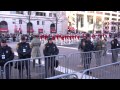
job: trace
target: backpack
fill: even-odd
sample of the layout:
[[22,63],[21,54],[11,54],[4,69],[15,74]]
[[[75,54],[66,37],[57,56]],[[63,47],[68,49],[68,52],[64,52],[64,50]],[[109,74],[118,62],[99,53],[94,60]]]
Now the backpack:
[[17,52],[18,50],[18,54],[20,54],[24,56],[26,55],[30,55],[31,53],[31,49],[29,43],[21,43],[17,44],[19,45]]

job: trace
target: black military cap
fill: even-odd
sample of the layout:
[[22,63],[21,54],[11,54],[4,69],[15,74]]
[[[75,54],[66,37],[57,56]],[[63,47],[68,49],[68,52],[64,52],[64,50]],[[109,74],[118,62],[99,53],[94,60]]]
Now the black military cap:
[[90,37],[90,34],[88,33],[87,32],[86,37]]
[[6,39],[2,39],[1,42],[2,43],[6,43],[7,42]]
[[22,35],[21,40],[25,40],[25,36],[23,36]]

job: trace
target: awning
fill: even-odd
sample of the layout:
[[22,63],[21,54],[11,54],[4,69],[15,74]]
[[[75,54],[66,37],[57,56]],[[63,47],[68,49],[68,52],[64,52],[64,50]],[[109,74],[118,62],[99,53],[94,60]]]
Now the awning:
[[8,32],[8,28],[0,28],[0,31],[3,32]]
[[32,29],[29,30],[27,30],[27,32],[32,33],[35,31]]
[[74,27],[68,26],[68,30],[75,30],[75,28]]
[[51,28],[50,31],[52,33],[56,33],[56,29],[55,28]]
[[40,33],[43,33],[43,29],[38,29],[39,34]]

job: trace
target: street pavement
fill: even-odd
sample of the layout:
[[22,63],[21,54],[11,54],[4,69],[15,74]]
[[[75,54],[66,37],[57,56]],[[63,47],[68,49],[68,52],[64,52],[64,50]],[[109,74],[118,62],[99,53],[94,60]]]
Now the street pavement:
[[[59,54],[62,55],[66,55],[68,59],[64,58],[66,57],[61,57],[58,59],[60,63],[58,68],[56,68],[56,75],[58,75],[64,73],[81,72],[79,71],[83,70],[83,68],[78,66],[81,65],[81,54],[80,56],[78,49],[77,51],[78,44],[72,44],[70,45],[66,45],[58,46],[59,50]],[[31,67],[32,74],[31,72],[31,74],[33,79],[40,79],[44,78],[44,72],[45,74],[44,65],[44,60],[42,60],[43,62],[43,66],[41,67],[36,67],[35,70],[32,68],[32,66]],[[106,56],[102,56],[101,65],[105,65],[106,64],[111,63],[111,58],[112,58],[110,53],[108,52]],[[92,55],[91,66],[91,68],[96,66],[96,60],[94,52]],[[17,43],[15,42],[13,43],[8,43],[8,45],[12,47],[13,51],[16,52],[16,47]],[[43,57],[43,49],[44,45],[42,43],[40,50],[41,50],[41,54]],[[13,73],[13,78],[15,78],[14,75],[19,72],[17,71],[19,70],[15,71],[17,70],[13,68],[14,74]],[[107,48],[110,49],[110,43],[108,42]],[[15,59],[17,59],[17,55],[16,54]],[[118,59],[119,61],[120,59],[120,55]],[[109,70],[106,71],[110,72],[110,68]],[[31,61],[31,65],[34,63],[32,63]],[[36,61],[36,65],[38,65],[37,63]],[[100,78],[102,77],[98,77],[96,78]],[[18,75],[15,76],[18,77]],[[94,72],[96,72],[95,70]]]

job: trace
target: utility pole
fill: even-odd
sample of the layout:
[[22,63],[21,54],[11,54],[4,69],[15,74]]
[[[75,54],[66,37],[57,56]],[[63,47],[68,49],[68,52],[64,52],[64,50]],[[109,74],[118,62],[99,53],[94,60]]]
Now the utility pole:
[[30,34],[30,21],[31,11],[28,11],[28,16],[29,14],[28,20],[29,18],[29,24],[27,25],[29,25],[28,29],[29,31],[29,36]]
[[77,20],[77,25],[76,23],[77,27],[76,33],[78,33],[78,26],[79,16],[80,15],[76,14]]
[[57,27],[58,21],[57,12],[55,18],[56,16],[56,34],[57,32]]

